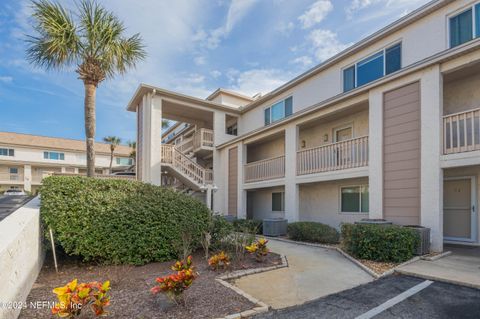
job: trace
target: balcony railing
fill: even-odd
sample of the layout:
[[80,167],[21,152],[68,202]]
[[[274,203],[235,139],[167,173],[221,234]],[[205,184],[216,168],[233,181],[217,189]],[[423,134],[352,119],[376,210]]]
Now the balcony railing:
[[368,164],[368,136],[365,136],[323,146],[306,149],[297,152],[297,175],[301,175],[346,169],[351,168],[367,166]]
[[24,178],[23,174],[18,174],[4,173],[0,173],[0,181],[7,182],[22,182],[23,184]]
[[193,150],[197,150],[203,147],[206,148],[213,148],[214,143],[213,136],[213,130],[202,128],[198,130],[194,133],[193,140]]
[[178,150],[184,153],[187,153],[193,150],[193,138],[191,137],[187,138],[186,138],[176,145],[175,146]]
[[271,158],[249,163],[245,165],[245,182],[251,182],[267,180],[278,178],[281,178],[285,176],[285,156],[283,155],[277,157]]
[[459,153],[480,150],[480,108],[457,113],[444,116],[443,119],[444,141],[444,154]]

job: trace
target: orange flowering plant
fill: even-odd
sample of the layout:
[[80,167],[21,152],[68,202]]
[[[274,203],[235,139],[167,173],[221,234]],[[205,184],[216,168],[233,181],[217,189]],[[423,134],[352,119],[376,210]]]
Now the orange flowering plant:
[[183,292],[189,288],[198,275],[195,270],[193,264],[192,257],[188,255],[186,261],[178,261],[170,268],[178,273],[156,278],[157,286],[151,288],[151,292],[155,294],[159,292],[164,292],[171,299],[177,303],[179,299],[183,296]]
[[245,247],[245,248],[249,254],[254,254],[257,261],[259,262],[263,261],[264,257],[268,255],[269,251],[267,247],[268,240],[264,238],[261,238],[252,243],[252,244]]
[[98,282],[78,283],[77,278],[62,287],[56,287],[53,291],[57,296],[58,301],[52,309],[52,314],[65,318],[71,318],[80,315],[81,311],[89,305],[96,316],[106,315],[104,308],[108,306],[110,302],[110,296],[107,294],[110,289],[110,282],[106,281],[102,284]]
[[230,257],[223,251],[221,251],[221,252],[217,254],[212,256],[208,261],[208,263],[212,270],[218,270],[221,266],[224,270],[229,267],[230,263]]

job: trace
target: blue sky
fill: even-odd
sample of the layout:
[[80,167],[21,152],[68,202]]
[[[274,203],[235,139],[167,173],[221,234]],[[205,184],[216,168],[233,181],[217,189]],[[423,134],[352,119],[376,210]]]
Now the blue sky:
[[[126,141],[135,139],[135,115],[125,110],[126,105],[137,87],[142,82],[204,98],[220,86],[251,95],[259,92],[266,93],[403,15],[428,2],[428,0],[170,0],[98,0],[106,7],[113,11],[126,23],[128,34],[141,33],[147,48],[148,58],[126,75],[102,83],[97,92],[97,141],[108,135],[116,135]],[[29,2],[22,0],[2,0],[0,10],[0,130],[41,135],[84,139],[83,86],[73,71],[47,72],[30,66],[25,59],[25,34],[32,34]],[[59,0],[65,6],[74,8],[72,0]]]

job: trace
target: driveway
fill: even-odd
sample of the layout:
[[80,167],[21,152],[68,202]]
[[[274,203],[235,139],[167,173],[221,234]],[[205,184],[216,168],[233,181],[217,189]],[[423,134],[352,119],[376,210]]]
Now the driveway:
[[268,245],[273,252],[285,255],[288,261],[289,267],[243,277],[235,281],[235,285],[247,293],[276,309],[293,306],[366,283],[374,280],[371,276],[343,256],[335,250],[297,244],[270,239]]
[[22,206],[32,198],[32,197],[25,195],[26,196],[21,195],[17,196],[10,196],[0,195],[0,221],[7,217],[9,215],[17,209]]
[[341,318],[354,318],[363,319],[372,318],[435,319],[447,319],[455,318],[470,319],[479,318],[480,310],[480,290],[438,282],[434,282],[418,278],[400,275],[393,275],[358,287],[312,301],[306,304],[285,309],[272,311],[253,317],[257,319],[292,319],[296,318],[309,319],[326,318],[330,319]]

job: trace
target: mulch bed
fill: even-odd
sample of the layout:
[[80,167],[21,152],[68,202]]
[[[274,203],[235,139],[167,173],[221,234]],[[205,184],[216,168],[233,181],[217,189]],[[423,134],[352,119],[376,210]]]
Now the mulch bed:
[[381,275],[386,272],[394,268],[399,265],[399,263],[385,262],[373,261],[371,260],[359,259],[360,262],[367,267],[375,272],[376,274]]
[[[52,291],[55,287],[62,286],[73,279],[77,278],[79,282],[111,280],[111,304],[107,309],[110,318],[217,318],[251,309],[255,306],[246,299],[214,280],[223,272],[210,271],[201,251],[193,255],[194,264],[200,275],[190,288],[185,292],[186,306],[177,306],[162,294],[153,295],[150,290],[155,284],[155,278],[172,273],[170,268],[174,261],[159,263],[152,263],[142,266],[111,266],[88,264],[66,257],[61,257],[59,273],[57,274],[51,261],[52,257],[48,255],[42,270],[27,299],[27,306],[30,302],[45,301],[57,301]],[[230,271],[244,269],[266,267],[281,264],[280,255],[270,253],[263,263],[258,263],[252,256],[248,256],[240,263],[232,265]],[[19,318],[52,318],[51,310],[46,308],[42,309],[33,309],[28,307],[22,310]],[[80,318],[92,318],[93,314],[88,308]]]

